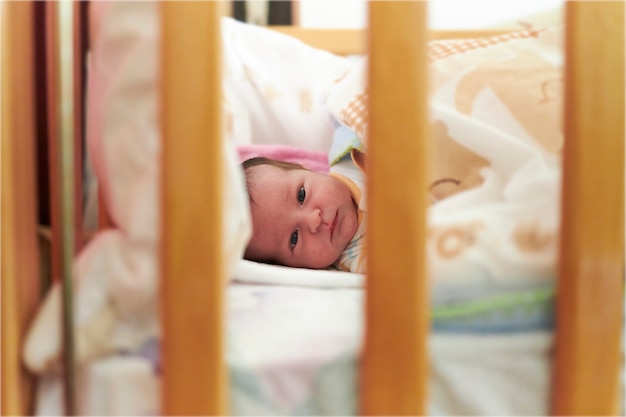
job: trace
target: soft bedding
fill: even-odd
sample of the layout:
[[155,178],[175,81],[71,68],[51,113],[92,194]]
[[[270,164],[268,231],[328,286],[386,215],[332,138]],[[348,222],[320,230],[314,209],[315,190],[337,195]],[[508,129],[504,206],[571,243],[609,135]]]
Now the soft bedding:
[[[445,282],[451,285],[462,276],[462,282],[512,284],[553,279],[555,268],[559,224],[560,160],[563,138],[561,123],[562,95],[562,29],[552,27],[481,39],[433,43],[430,48],[430,116],[433,134],[429,191],[432,202],[428,212],[429,234],[427,238],[428,261],[432,283]],[[329,107],[338,126],[329,157],[330,165],[340,164],[353,148],[367,155],[367,104],[369,93],[365,82],[368,58],[364,58],[330,89]],[[389,180],[402,181],[403,177]]]
[[[252,284],[231,285],[228,290],[227,362],[230,373],[230,411],[232,415],[358,415],[358,366],[363,326],[363,290],[354,288],[321,289],[312,287],[276,286]],[[546,415],[549,378],[549,355],[552,337],[550,332],[537,330],[511,334],[490,333],[486,334],[434,332],[429,340],[430,354],[429,411],[431,415]],[[101,359],[81,368],[79,383],[79,413],[85,415],[158,415],[160,366],[157,340],[149,340],[138,348]],[[40,386],[38,415],[57,415],[61,410],[61,380],[47,377]]]
[[[222,26],[225,58],[224,103],[226,218],[225,248],[228,277],[228,363],[231,372],[232,414],[354,414],[357,401],[355,384],[362,329],[363,276],[335,271],[315,271],[256,264],[239,259],[250,232],[247,198],[238,162],[247,155],[287,152],[284,147],[298,147],[317,154],[290,154],[316,170],[326,169],[318,154],[331,148],[338,124],[347,130],[350,146],[367,146],[366,130],[342,111],[366,97],[362,88],[363,63],[318,51],[284,35],[225,19]],[[431,265],[433,334],[430,343],[432,362],[430,414],[545,414],[551,340],[556,211],[559,151],[537,144],[530,131],[514,123],[503,107],[494,105],[492,88],[472,89],[474,102],[450,108],[462,73],[479,66],[477,56],[470,64],[457,62],[463,50],[452,48],[455,52],[439,59],[441,73],[432,96],[441,101],[432,112],[445,124],[443,144],[470,162],[461,169],[436,175],[462,175],[474,188],[432,205],[430,217],[433,232],[429,239],[435,262]],[[158,280],[158,158],[160,150],[157,101],[158,18],[156,2],[95,2],[91,8],[92,56],[89,67],[88,138],[94,169],[116,228],[97,235],[75,261],[77,351],[81,379],[80,412],[87,414],[156,414],[159,367]],[[57,414],[60,384],[56,371],[61,348],[58,286],[48,296],[27,338],[24,361],[32,371],[46,375],[41,386],[39,413]],[[480,140],[505,137],[503,156]],[[559,55],[537,52],[545,61],[559,66]],[[526,50],[543,37],[522,35]],[[120,380],[137,382],[129,391],[116,389]],[[554,83],[542,90],[552,99]],[[500,59],[490,61],[498,70]],[[559,144],[551,135],[548,144]]]

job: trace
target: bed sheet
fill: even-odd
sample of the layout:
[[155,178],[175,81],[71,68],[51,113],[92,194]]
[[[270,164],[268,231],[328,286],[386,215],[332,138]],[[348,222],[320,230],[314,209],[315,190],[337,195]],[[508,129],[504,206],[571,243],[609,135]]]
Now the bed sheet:
[[[231,414],[236,415],[356,415],[358,402],[358,365],[362,336],[363,290],[358,288],[318,288],[244,284],[232,284],[228,290],[228,317],[227,360],[230,373]],[[429,340],[431,365],[429,408],[430,415],[546,415],[552,339],[551,332],[539,330],[514,334],[474,334],[459,332],[433,332]],[[160,366],[157,341],[151,340],[140,348],[100,359],[81,369],[78,376],[79,400],[79,413],[85,415],[158,415]],[[41,380],[37,415],[58,415],[61,411],[61,383],[58,377],[48,376]]]

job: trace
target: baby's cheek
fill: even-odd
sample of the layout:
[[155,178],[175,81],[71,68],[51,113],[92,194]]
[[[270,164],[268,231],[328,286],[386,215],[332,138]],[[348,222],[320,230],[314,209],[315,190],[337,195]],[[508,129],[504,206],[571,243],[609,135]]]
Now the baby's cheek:
[[345,220],[340,226],[340,230],[339,230],[341,237],[342,235],[342,240],[340,245],[342,250],[347,246],[353,237],[356,232],[357,226],[357,219],[356,215],[352,216],[348,216]]
[[321,268],[325,268],[333,264],[340,256],[342,251],[328,245],[329,244],[324,244],[324,249],[317,254],[316,259],[312,260],[312,264],[315,269]]

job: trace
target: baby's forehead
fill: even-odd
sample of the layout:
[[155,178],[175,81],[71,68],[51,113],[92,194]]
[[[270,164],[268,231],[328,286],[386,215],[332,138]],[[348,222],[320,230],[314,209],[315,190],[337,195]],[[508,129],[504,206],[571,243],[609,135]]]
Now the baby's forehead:
[[257,203],[259,198],[262,198],[263,194],[279,192],[283,188],[288,187],[293,180],[293,176],[296,172],[288,172],[293,170],[288,170],[272,165],[264,164],[248,168],[246,172],[246,179],[248,191],[250,195],[252,203]]
[[268,164],[254,166],[250,168],[252,182],[266,182],[266,185],[277,185],[281,184],[288,179],[295,176],[306,176],[313,173],[313,172],[304,168],[286,168]]

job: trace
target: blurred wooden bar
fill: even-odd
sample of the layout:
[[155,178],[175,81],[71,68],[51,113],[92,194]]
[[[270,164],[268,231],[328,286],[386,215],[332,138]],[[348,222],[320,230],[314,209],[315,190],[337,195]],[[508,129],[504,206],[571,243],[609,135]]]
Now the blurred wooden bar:
[[564,171],[563,175],[561,251],[560,255],[557,305],[556,355],[553,372],[552,415],[618,415],[621,400],[619,378],[622,367],[621,344],[624,314],[624,114],[624,2],[567,2],[566,6],[565,123]]
[[305,28],[294,26],[269,26],[270,29],[296,38],[316,48],[320,48],[339,55],[360,54],[366,53],[366,39],[367,31],[360,29],[327,29]]
[[[269,28],[278,32],[283,33],[296,38],[316,48],[323,49],[338,55],[366,54],[368,45],[367,40],[367,29],[329,29],[307,28],[295,26],[276,26],[269,26]],[[429,40],[440,40],[490,36],[499,35],[512,32],[511,30],[501,29],[484,29],[480,30],[428,30],[427,35]]]
[[36,310],[40,294],[39,258],[36,227],[37,223],[35,161],[35,138],[33,44],[33,3],[29,1],[0,3],[2,17],[1,28],[2,55],[1,88],[2,95],[1,110],[1,188],[2,192],[1,213],[1,302],[2,324],[1,408],[2,415],[33,415],[32,401],[34,390],[34,379],[21,365],[22,341],[26,330]]
[[[369,12],[369,133],[367,169],[368,238],[365,342],[361,370],[360,414],[365,415],[426,415],[428,371],[427,346],[429,324],[429,304],[425,246],[427,197],[426,190],[428,128],[426,44],[426,2],[371,2]],[[389,178],[402,178],[396,182]]]
[[[48,132],[48,172],[50,195],[49,206],[52,243],[52,276],[55,281],[61,278],[62,239],[62,216],[61,187],[63,180],[63,167],[61,153],[61,138],[63,126],[63,116],[60,105],[68,100],[62,96],[61,86],[62,68],[61,56],[59,10],[60,2],[45,2],[45,17],[46,39],[45,51],[46,59],[46,77],[47,99],[46,108]],[[72,186],[73,212],[72,228],[74,252],[76,253],[82,248],[83,242],[82,226],[83,222],[83,155],[84,133],[83,128],[84,90],[83,69],[85,61],[84,16],[81,11],[87,6],[81,2],[74,2],[71,23],[73,36],[69,39],[65,39],[72,51],[71,67],[63,70],[72,72],[72,85],[69,99],[72,103],[71,116],[71,125],[73,164]]]
[[228,388],[225,359],[224,332],[225,323],[224,304],[225,279],[221,249],[222,237],[222,207],[221,78],[221,35],[218,18],[220,6],[218,2],[164,2],[160,4],[162,15],[162,89],[161,106],[163,141],[161,267],[162,273],[161,286],[163,338],[162,354],[164,366],[162,386],[162,414],[167,415],[227,415]]

